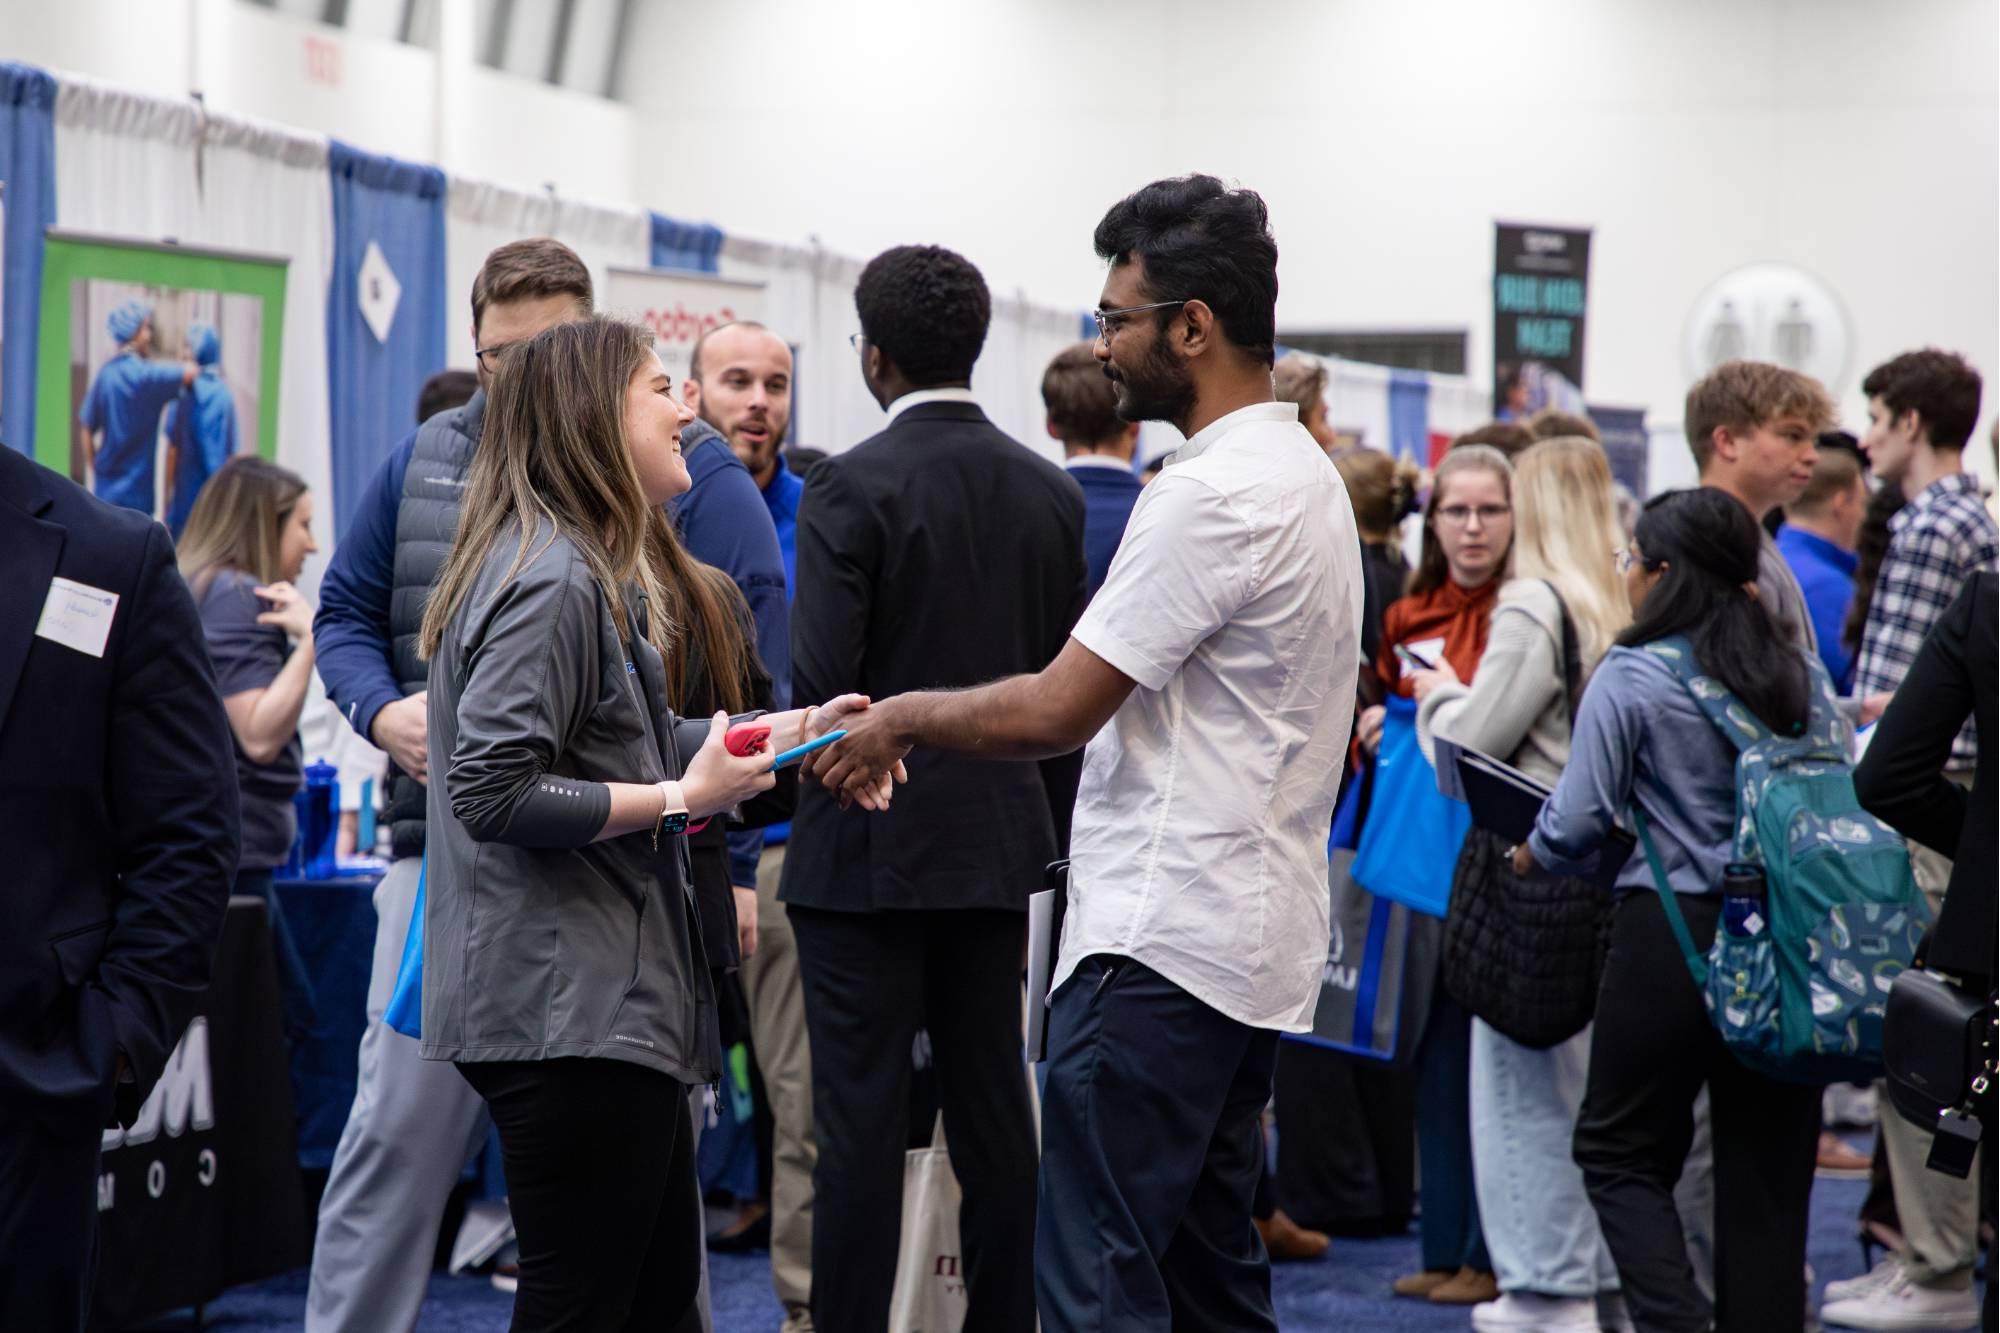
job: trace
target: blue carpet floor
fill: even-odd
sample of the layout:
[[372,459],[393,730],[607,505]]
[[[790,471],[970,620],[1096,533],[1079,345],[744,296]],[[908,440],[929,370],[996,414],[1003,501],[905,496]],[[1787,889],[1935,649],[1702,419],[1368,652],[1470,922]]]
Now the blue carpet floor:
[[[1392,1278],[1417,1266],[1415,1233],[1408,1236],[1375,1241],[1337,1241],[1329,1257],[1318,1263],[1281,1266],[1274,1270],[1274,1288],[1280,1323],[1285,1330],[1461,1331],[1470,1327],[1467,1312],[1394,1299],[1387,1294]],[[770,1289],[767,1255],[713,1256],[712,1278],[717,1333],[775,1333],[781,1318]],[[205,1311],[206,1328],[236,1333],[274,1333],[301,1328],[306,1278],[302,1271],[232,1290]],[[1862,1255],[1854,1239],[1856,1214],[1866,1183],[1821,1181],[1815,1189],[1810,1258],[1820,1284],[1860,1272]],[[512,1297],[496,1292],[485,1278],[453,1278],[434,1276],[418,1327],[426,1333],[498,1333],[507,1326]],[[188,1329],[193,1321],[186,1315],[149,1325],[155,1330]]]

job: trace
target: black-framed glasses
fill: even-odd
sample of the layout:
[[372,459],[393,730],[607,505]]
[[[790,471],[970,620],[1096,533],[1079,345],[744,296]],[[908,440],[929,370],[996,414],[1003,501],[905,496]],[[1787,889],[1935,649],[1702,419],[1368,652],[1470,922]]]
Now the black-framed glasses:
[[1613,552],[1614,562],[1617,573],[1621,575],[1628,574],[1636,561],[1629,547],[1622,547]]
[[516,344],[508,343],[475,349],[475,356],[481,368],[490,374],[496,373],[506,355]]
[[848,341],[855,354],[860,355],[864,350],[867,344],[866,334],[860,332],[856,332],[849,335]]
[[1093,310],[1092,315],[1096,324],[1100,341],[1107,341],[1118,324],[1124,317],[1134,314],[1186,305],[1191,298],[1178,299],[1120,308]]

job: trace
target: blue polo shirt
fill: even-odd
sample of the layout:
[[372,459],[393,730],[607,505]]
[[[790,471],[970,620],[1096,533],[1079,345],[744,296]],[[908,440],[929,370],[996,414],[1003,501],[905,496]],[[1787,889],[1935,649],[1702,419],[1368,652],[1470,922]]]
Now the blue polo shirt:
[[[787,605],[793,599],[796,586],[796,542],[798,505],[804,489],[804,480],[787,467],[782,459],[769,483],[760,488],[777,533],[785,572]],[[789,822],[767,826],[764,832],[765,845],[780,845],[788,840]]]
[[1858,556],[1813,533],[1787,525],[1780,528],[1774,542],[1798,581],[1818,640],[1819,655],[1837,689],[1844,693],[1852,687],[1854,659],[1842,638],[1845,619],[1853,599]]
[[777,532],[785,569],[787,602],[791,600],[796,584],[796,547],[797,513],[804,486],[803,478],[786,467],[781,459],[771,481],[760,490]]
[[157,451],[163,410],[181,393],[184,369],[178,363],[148,361],[127,349],[104,364],[91,385],[78,417],[83,427],[101,436],[93,469],[93,491],[101,500],[151,514],[155,507]]

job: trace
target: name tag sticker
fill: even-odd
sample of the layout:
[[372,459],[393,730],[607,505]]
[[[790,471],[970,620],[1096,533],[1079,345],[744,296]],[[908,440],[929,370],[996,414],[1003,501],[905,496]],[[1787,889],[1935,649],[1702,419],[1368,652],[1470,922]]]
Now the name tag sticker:
[[118,595],[58,576],[53,579],[35,634],[83,654],[99,658],[103,656],[119,599]]

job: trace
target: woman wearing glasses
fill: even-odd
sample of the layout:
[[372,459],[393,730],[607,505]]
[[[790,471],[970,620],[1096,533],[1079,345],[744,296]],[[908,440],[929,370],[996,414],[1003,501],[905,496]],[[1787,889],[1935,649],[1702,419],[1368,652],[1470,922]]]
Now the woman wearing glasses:
[[[1472,681],[1487,646],[1490,621],[1513,544],[1512,469],[1504,454],[1487,445],[1463,445],[1450,450],[1439,465],[1425,515],[1421,555],[1404,596],[1386,611],[1376,670],[1389,701],[1364,711],[1356,729],[1363,749],[1371,753],[1381,744],[1386,716],[1394,709],[1402,726],[1413,726],[1414,688],[1409,669],[1418,663],[1448,664],[1459,680]],[[1406,986],[1429,994],[1429,1014],[1417,1051],[1416,1115],[1422,1186],[1422,1271],[1396,1280],[1396,1294],[1446,1304],[1474,1304],[1495,1299],[1498,1290],[1482,1232],[1475,1193],[1469,1116],[1470,1014],[1447,995],[1434,977],[1406,977]],[[1457,846],[1437,853],[1455,862]],[[1417,929],[1435,928],[1434,919],[1417,924]]]
[[[1819,1128],[1820,1088],[1780,1082],[1744,1066],[1721,1041],[1686,967],[1644,855],[1632,855],[1617,877],[1608,956],[1598,997],[1587,1081],[1572,1149],[1617,1265],[1629,1314],[1641,1329],[1715,1329],[1722,1333],[1797,1333],[1806,1323],[1806,1238]],[[1659,845],[1666,880],[1697,947],[1706,950],[1717,928],[1737,815],[1737,753],[1666,661],[1647,646],[1684,635],[1703,674],[1721,683],[1774,734],[1789,736],[1836,721],[1823,670],[1785,634],[1759,587],[1760,528],[1747,510],[1723,491],[1701,488],[1670,492],[1647,503],[1622,566],[1635,619],[1600,663],[1577,719],[1569,764],[1514,861],[1517,874],[1579,872],[1628,810],[1643,812]],[[1705,1083],[1710,1098],[1714,1147],[1715,1298],[1711,1304],[1692,1273],[1675,1196],[1693,1130],[1692,1105]]]
[[[1587,1069],[1601,917],[1596,887],[1582,880],[1521,882],[1507,863],[1510,841],[1476,827],[1468,834],[1455,874],[1445,971],[1449,987],[1475,1009],[1471,1041],[1472,1142],[1480,1217],[1502,1295],[1473,1311],[1474,1330],[1598,1330],[1598,1294],[1617,1287],[1616,1274],[1570,1148]],[[1418,732],[1428,754],[1435,735],[1501,760],[1552,786],[1568,763],[1572,721],[1588,674],[1632,617],[1613,553],[1621,547],[1609,467],[1601,447],[1585,437],[1564,437],[1537,444],[1515,459],[1512,575],[1500,590],[1476,683],[1460,684],[1448,660],[1414,675]],[[1535,1037],[1532,1047],[1506,1033]]]
[[[500,1132],[522,1265],[512,1328],[673,1328],[694,1303],[703,1245],[687,1092],[719,1074],[714,995],[689,884],[685,833],[773,786],[769,757],[866,702],[849,695],[823,709],[768,715],[769,751],[740,758],[724,749],[725,714],[709,722],[675,718],[666,701],[698,646],[700,585],[661,507],[691,484],[678,439],[692,413],[677,402],[645,329],[616,321],[592,319],[558,325],[510,347],[495,378],[454,544],[425,609],[419,648],[429,661],[426,949],[421,1054],[452,1062],[487,1102]],[[868,790],[860,803],[882,809],[888,791]]]

